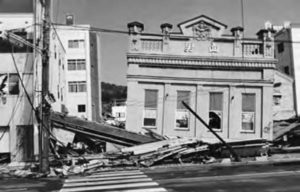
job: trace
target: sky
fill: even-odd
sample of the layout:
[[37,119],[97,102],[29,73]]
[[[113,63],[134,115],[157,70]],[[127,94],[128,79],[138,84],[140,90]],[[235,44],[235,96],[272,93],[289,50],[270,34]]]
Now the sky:
[[[173,31],[178,31],[177,24],[203,14],[208,16],[227,25],[229,34],[231,27],[242,26],[241,11],[241,0],[53,0],[54,3],[53,8],[54,22],[61,23],[65,23],[65,15],[70,13],[75,15],[75,24],[89,24],[92,26],[106,29],[127,30],[127,23],[134,21],[138,21],[143,23],[145,27],[145,32],[160,33],[160,24],[167,22],[173,24]],[[266,21],[270,21],[276,25],[282,25],[284,21],[288,21],[300,23],[300,0],[243,0],[244,8],[244,25],[246,37],[255,37],[255,33],[260,29],[263,28]],[[118,34],[104,33],[100,35],[101,39],[101,56],[102,81],[122,85],[126,85],[126,73],[127,67],[126,58],[126,54],[128,46],[128,35]],[[31,0],[0,0],[0,12],[28,12],[32,11],[32,7]]]

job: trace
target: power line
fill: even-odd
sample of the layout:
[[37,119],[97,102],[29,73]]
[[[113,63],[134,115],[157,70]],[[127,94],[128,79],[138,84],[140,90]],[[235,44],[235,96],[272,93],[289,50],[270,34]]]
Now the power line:
[[[128,31],[120,30],[109,29],[94,27],[83,26],[73,25],[69,25],[57,23],[51,23],[56,26],[67,27],[63,29],[66,30],[82,30],[86,31],[86,30],[94,32],[106,33],[119,34],[128,35],[129,33]],[[175,33],[170,33],[170,38],[181,38],[192,39],[196,37],[194,36],[185,35],[174,32]],[[300,41],[284,40],[275,39],[270,42],[274,42],[293,43],[300,43]],[[159,37],[163,37],[164,35],[160,33],[140,33],[143,35],[155,36]],[[260,39],[252,38],[245,38],[243,37],[239,40],[246,41],[261,41]],[[209,40],[220,39],[228,40],[228,38],[224,37],[216,38],[210,37],[212,38],[208,38]],[[232,39],[233,40],[234,40],[233,36]]]

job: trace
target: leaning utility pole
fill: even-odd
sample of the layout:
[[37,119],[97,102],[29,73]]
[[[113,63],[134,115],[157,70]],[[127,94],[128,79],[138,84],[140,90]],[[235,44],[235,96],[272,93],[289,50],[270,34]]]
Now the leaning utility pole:
[[42,116],[41,123],[39,131],[40,131],[39,136],[39,144],[40,152],[39,156],[40,162],[40,171],[44,173],[49,172],[49,156],[50,122],[50,106],[47,101],[47,97],[49,92],[49,54],[50,32],[50,16],[51,0],[40,0],[42,8],[42,56],[41,54],[42,62],[42,104],[41,108]]

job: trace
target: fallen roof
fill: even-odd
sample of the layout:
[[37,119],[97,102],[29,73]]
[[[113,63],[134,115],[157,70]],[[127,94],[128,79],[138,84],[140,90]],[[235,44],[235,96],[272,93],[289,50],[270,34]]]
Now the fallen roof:
[[143,135],[125,130],[125,129],[118,128],[104,124],[99,123],[82,119],[77,117],[72,117],[56,112],[52,112],[50,117],[53,127],[87,135],[88,136],[100,139],[104,141],[125,146],[130,146],[157,141],[158,139],[153,138]]

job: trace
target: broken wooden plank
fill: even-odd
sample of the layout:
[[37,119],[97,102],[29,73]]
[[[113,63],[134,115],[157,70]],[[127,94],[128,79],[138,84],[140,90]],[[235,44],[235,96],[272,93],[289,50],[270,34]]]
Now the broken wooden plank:
[[174,146],[185,145],[199,142],[200,141],[196,138],[174,138],[176,139],[172,139],[160,141],[144,144],[139,145],[131,147],[129,147],[121,149],[122,152],[131,152],[135,155],[136,155],[153,152],[159,150],[157,149],[162,148],[165,146],[172,147]]
[[273,141],[277,140],[286,134],[294,129],[295,129],[299,128],[300,130],[300,123],[298,122],[294,122],[287,126],[279,126],[281,125],[274,126],[273,140],[275,140]]

